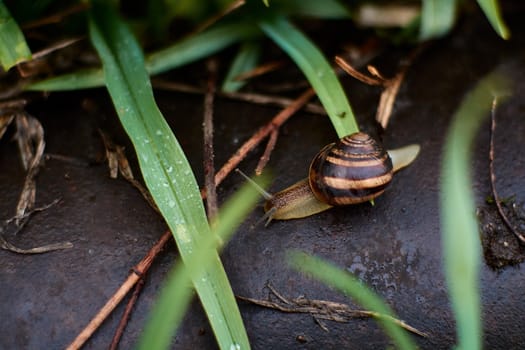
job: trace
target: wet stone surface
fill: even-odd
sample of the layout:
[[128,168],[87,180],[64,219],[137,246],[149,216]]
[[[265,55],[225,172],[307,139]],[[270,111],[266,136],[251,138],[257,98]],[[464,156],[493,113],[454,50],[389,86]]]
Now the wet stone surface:
[[[428,338],[414,337],[423,349],[449,349],[455,342],[454,320],[449,305],[442,268],[438,199],[440,163],[443,141],[453,113],[464,95],[481,77],[497,67],[511,73],[514,80],[514,95],[498,109],[496,167],[498,192],[502,198],[513,197],[517,203],[525,203],[525,158],[519,150],[524,146],[525,76],[524,26],[518,13],[508,17],[514,37],[507,43],[498,39],[484,19],[464,21],[452,37],[433,44],[411,67],[402,86],[384,142],[388,148],[411,143],[421,143],[422,151],[416,163],[398,174],[385,195],[377,199],[374,207],[366,204],[334,209],[312,217],[250,228],[263,215],[260,207],[248,218],[221,255],[235,294],[260,299],[269,298],[268,281],[287,298],[303,297],[352,304],[351,299],[288,268],[285,252],[295,249],[318,255],[356,275],[380,294],[405,322],[429,334]],[[0,349],[49,349],[66,347],[120,285],[128,273],[166,229],[164,223],[124,179],[110,180],[106,165],[98,162],[104,150],[96,128],[109,131],[117,144],[127,145],[127,154],[133,159],[132,149],[116,119],[107,94],[100,89],[78,93],[56,93],[28,108],[43,123],[48,152],[82,160],[80,164],[51,159],[44,164],[37,181],[37,205],[45,205],[60,197],[60,203],[34,216],[24,230],[15,236],[6,231],[3,236],[21,248],[70,240],[75,245],[72,249],[40,255],[19,255],[0,250],[0,313]],[[374,349],[387,347],[390,343],[374,321],[357,319],[344,324],[325,321],[328,333],[306,314],[286,314],[241,302],[240,307],[253,348],[294,349]],[[523,291],[525,287],[525,275],[519,264],[523,260],[513,255],[512,266],[499,266],[498,271],[483,263],[481,277],[485,348],[496,349],[518,349],[525,341]],[[301,112],[284,125],[270,163],[276,176],[270,191],[277,191],[304,177],[311,157],[324,145],[334,140],[335,134],[325,118]],[[216,164],[221,164],[260,126],[267,122],[277,109],[218,98],[215,124]],[[156,92],[158,102],[188,156],[200,183],[202,178],[201,131],[202,97],[168,92]],[[177,257],[174,245],[170,243],[153,266],[121,343],[123,349],[130,348],[138,336],[165,275]],[[2,220],[12,217],[24,176],[14,144],[6,137],[0,141],[0,212]],[[485,198],[491,194],[488,167],[489,124],[479,134],[475,147],[472,173],[477,203],[489,221],[497,220],[493,207],[486,205]],[[213,334],[196,299],[173,341],[174,348],[216,348]],[[374,116],[378,91],[344,78],[344,83],[359,119],[365,125]],[[86,349],[107,348],[124,307],[120,306],[87,344]],[[241,179],[231,175],[218,190],[221,202],[239,187]],[[258,148],[240,167],[246,171],[253,169],[263,148]]]

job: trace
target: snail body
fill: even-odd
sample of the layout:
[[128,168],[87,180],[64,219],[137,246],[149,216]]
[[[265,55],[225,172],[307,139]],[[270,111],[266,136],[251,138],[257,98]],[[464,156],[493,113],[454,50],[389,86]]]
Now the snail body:
[[414,161],[421,148],[417,145],[410,145],[399,149],[386,151],[380,144],[367,134],[359,132],[344,137],[337,142],[327,145],[314,158],[310,165],[308,178],[302,180],[282,191],[266,196],[267,200],[264,207],[268,224],[272,219],[285,220],[305,217],[319,213],[335,206],[363,203],[372,200],[383,193],[391,181],[394,173]]

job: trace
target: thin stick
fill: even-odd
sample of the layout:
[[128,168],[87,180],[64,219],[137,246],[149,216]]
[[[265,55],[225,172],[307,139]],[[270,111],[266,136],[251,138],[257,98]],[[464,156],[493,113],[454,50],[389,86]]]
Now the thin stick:
[[215,175],[215,183],[216,185],[220,184],[229,173],[236,168],[241,161],[245,158],[249,151],[255,147],[274,130],[278,129],[286,121],[305,104],[311,98],[315,95],[315,91],[310,88],[302,94],[291,104],[274,117],[270,123],[260,129],[248,140],[241,146],[238,150],[223,166]]
[[22,28],[25,30],[31,29],[45,25],[61,22],[66,17],[76,13],[83,12],[88,10],[90,6],[86,3],[80,3],[80,4],[72,6],[54,14],[50,16],[33,21],[26,23],[22,24]]
[[209,76],[207,93],[206,91],[204,102],[204,123],[203,121],[204,140],[203,155],[205,183],[205,187],[207,195],[206,203],[207,207],[208,219],[211,223],[217,216],[218,210],[216,188],[214,180],[215,173],[214,164],[213,131],[213,110],[214,98],[216,87],[216,62],[209,59],[208,64]]
[[[246,102],[263,105],[270,105],[284,108],[293,103],[292,99],[269,95],[253,93],[237,92],[225,92],[217,91],[217,96],[228,98],[234,100]],[[199,87],[181,83],[165,81],[157,78],[152,80],[152,84],[155,89],[161,89],[170,91],[174,91],[193,94],[204,94],[205,90]],[[304,110],[310,113],[321,115],[326,115],[326,112],[322,106],[314,103],[309,103],[304,105]]]
[[251,70],[242,73],[238,75],[233,79],[236,81],[241,81],[251,79],[265,74],[276,70],[281,68],[285,65],[284,61],[271,61],[260,65]]
[[60,199],[55,199],[54,201],[44,206],[30,209],[21,216],[15,216],[9,219],[5,220],[4,225],[0,227],[0,249],[4,249],[19,254],[40,254],[52,251],[72,248],[74,245],[70,242],[63,242],[51,244],[25,249],[17,247],[6,240],[3,235],[3,231],[7,228],[7,226],[13,222],[15,222],[16,230],[11,235],[15,235],[23,229],[29,220],[30,216],[38,212],[44,211],[58,203],[59,203]]
[[28,104],[28,100],[25,98],[16,98],[9,100],[0,102],[0,113],[4,114],[8,112],[6,111],[11,111],[15,110],[19,111],[20,110]]
[[80,41],[85,39],[85,37],[81,36],[83,37],[75,37],[62,40],[60,40],[57,42],[39,51],[32,54],[32,58],[30,59],[34,60],[45,56],[50,54],[50,53],[64,48],[72,45]]
[[170,231],[166,231],[155,244],[144,258],[134,268],[126,280],[115,293],[100,310],[96,315],[67,348],[67,350],[79,349],[100,326],[103,322],[130,290],[150,267],[154,259],[172,236]]
[[353,318],[372,318],[388,320],[413,333],[423,337],[428,337],[427,334],[409,325],[403,321],[395,318],[389,315],[382,314],[372,311],[352,309],[346,304],[329,301],[325,300],[309,299],[302,297],[291,299],[287,298],[278,293],[271,285],[267,285],[271,292],[278,298],[279,302],[274,302],[267,300],[262,300],[239,296],[235,296],[239,299],[253,304],[287,313],[306,313],[311,315],[319,324],[324,330],[328,330],[320,320],[328,320],[336,322],[345,323],[349,322]]
[[262,172],[264,168],[268,162],[270,158],[271,153],[273,150],[276,144],[279,132],[279,131],[280,130],[276,129],[270,133],[270,136],[265,150],[263,154],[260,159],[255,171],[256,175],[261,175]]
[[489,160],[490,174],[492,193],[500,216],[508,228],[518,239],[521,243],[525,243],[525,237],[521,233],[514,229],[508,218],[505,214],[501,205],[501,202],[495,186],[496,180],[494,169],[494,137],[496,126],[496,121],[495,119],[497,103],[497,96],[493,100],[491,112],[491,126],[490,143]]
[[353,67],[349,63],[339,56],[335,56],[335,61],[339,66],[341,68],[347,73],[351,76],[360,81],[366,84],[374,86],[374,85],[381,86],[385,85],[385,80],[381,79],[377,77],[371,77],[364,74],[358,71]]
[[116,331],[109,348],[111,350],[116,350],[121,339],[130,317],[133,310],[135,304],[145,283],[144,282],[144,274],[136,285],[132,295],[126,306],[126,308],[122,316]]
[[206,29],[230,13],[234,11],[245,4],[245,0],[237,0],[230,3],[222,10],[218,13],[206,20],[193,31],[193,34],[196,33],[204,31]]

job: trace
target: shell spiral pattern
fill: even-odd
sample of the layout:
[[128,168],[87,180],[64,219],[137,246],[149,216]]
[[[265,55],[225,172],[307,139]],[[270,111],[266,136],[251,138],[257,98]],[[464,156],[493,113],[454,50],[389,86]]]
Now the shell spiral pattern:
[[334,143],[328,145],[319,152],[310,165],[309,176],[309,182],[313,193],[320,200],[331,205],[345,205],[366,202],[382,194],[392,179],[393,173],[392,162],[388,154],[379,143],[367,134],[359,132],[347,136]]

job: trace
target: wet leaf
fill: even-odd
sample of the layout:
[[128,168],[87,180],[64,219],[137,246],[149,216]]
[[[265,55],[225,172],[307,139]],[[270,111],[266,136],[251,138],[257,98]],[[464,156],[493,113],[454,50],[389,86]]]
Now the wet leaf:
[[302,71],[316,92],[321,102],[326,110],[337,133],[341,137],[358,131],[358,127],[353,113],[344,91],[332,68],[318,48],[299,30],[288,21],[285,17],[280,16],[276,16],[261,21],[259,24],[262,30],[284,50],[295,62]]
[[[129,29],[119,17],[111,6],[102,1],[94,1],[90,15],[89,24],[90,37],[102,60],[106,84],[119,118],[134,146],[145,182],[173,234],[183,261],[190,270],[196,262],[195,253],[208,240],[213,238],[208,225],[198,187],[190,166],[179,144],[155,103],[147,71],[144,67],[144,59],[141,49]],[[210,258],[211,262],[206,270],[197,270],[200,274],[190,274],[191,280],[205,310],[220,347],[228,350],[232,344],[238,344],[243,348],[249,348],[248,340],[232,290],[217,252],[213,251]]]
[[[214,263],[216,249],[220,248],[222,242],[227,242],[243,219],[253,208],[260,195],[252,186],[245,185],[230,199],[226,203],[220,210],[220,219],[214,229],[211,237],[204,242],[185,264],[178,263],[171,271],[153,309],[149,320],[139,341],[137,349],[165,349],[169,347],[170,341],[175,329],[180,323],[191,299],[191,289],[186,287],[190,281],[190,275],[199,276]],[[233,342],[230,349],[236,348]],[[216,236],[219,240],[213,239]]]

